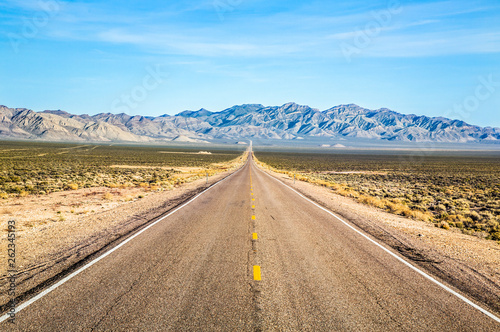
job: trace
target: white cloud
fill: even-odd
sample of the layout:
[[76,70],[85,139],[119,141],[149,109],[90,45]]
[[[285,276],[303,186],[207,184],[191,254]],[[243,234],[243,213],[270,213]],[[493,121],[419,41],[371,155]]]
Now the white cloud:
[[[96,3],[68,2],[44,33],[46,38],[74,41],[98,42],[104,44],[120,44],[134,46],[146,54],[170,54],[215,57],[273,57],[300,56],[309,58],[320,57],[342,56],[339,51],[339,43],[352,41],[365,26],[367,22],[374,21],[373,9],[347,14],[328,15],[321,12],[282,12],[265,14],[246,20],[242,19],[215,23],[202,16],[196,16],[188,20],[180,14],[210,9],[211,1],[206,0],[199,2],[192,2],[166,6],[158,11],[136,12],[124,9],[113,10],[110,4]],[[442,1],[402,6],[400,13],[394,15],[386,26],[381,26],[378,33],[362,51],[361,56],[402,56],[426,56],[452,54],[500,52],[498,34],[487,30],[495,27],[475,27],[473,23],[468,22],[466,13],[485,11],[486,16],[493,15],[486,11],[487,7],[463,1]],[[29,8],[35,6],[36,2],[29,0],[22,5]],[[14,2],[7,0],[10,5]],[[454,8],[452,12],[447,8]]]

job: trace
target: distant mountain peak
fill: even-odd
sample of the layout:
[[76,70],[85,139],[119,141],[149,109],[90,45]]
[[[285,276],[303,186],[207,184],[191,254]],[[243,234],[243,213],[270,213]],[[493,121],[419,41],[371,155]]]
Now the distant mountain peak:
[[301,106],[294,102],[289,102],[284,104],[280,107],[283,108],[287,108]]
[[191,111],[187,110],[180,113],[176,114],[176,116],[189,117],[199,117],[208,116],[212,114],[213,112],[203,108],[202,108],[197,111]]
[[254,138],[291,139],[303,139],[309,137],[335,137],[339,139],[360,138],[394,141],[433,142],[469,142],[500,143],[500,129],[470,125],[461,120],[455,120],[442,117],[432,117],[401,114],[386,108],[371,110],[352,104],[339,105],[323,111],[292,102],[277,106],[264,106],[260,104],[248,104],[236,105],[218,112],[213,112],[203,108],[196,111],[183,111],[174,116],[164,115],[156,117],[149,116],[105,113],[93,115],[76,115],[60,110],[37,112],[28,109],[0,107],[0,137],[11,138],[80,141],[96,141],[105,142],[114,141],[143,142],[180,141],[204,142],[214,139],[229,139],[237,141]]
[[70,116],[71,114],[65,111],[59,110],[46,110],[41,113],[46,113],[58,115],[63,116]]

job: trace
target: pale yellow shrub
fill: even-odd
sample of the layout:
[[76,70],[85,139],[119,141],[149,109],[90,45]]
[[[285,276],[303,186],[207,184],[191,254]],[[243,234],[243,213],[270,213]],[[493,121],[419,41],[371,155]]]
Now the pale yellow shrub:
[[70,183],[65,186],[67,188],[65,189],[76,190],[79,188],[78,184],[74,183]]
[[372,206],[379,208],[385,208],[386,206],[384,202],[380,199],[376,197],[361,195],[358,199],[359,202]]

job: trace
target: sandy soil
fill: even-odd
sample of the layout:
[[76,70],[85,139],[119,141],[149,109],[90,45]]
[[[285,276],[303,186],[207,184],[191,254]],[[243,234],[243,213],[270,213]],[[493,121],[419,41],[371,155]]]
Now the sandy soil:
[[264,170],[318,203],[337,213],[341,217],[351,222],[366,232],[397,251],[442,280],[447,282],[476,300],[487,304],[492,310],[500,312],[500,246],[498,242],[463,234],[457,229],[446,230],[435,227],[433,223],[410,219],[388,213],[380,209],[359,203],[350,198],[335,194],[328,188],[300,181],[295,181],[286,175]]

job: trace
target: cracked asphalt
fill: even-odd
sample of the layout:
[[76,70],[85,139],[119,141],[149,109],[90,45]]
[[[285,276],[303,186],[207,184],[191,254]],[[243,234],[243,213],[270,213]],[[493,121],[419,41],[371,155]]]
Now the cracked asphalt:
[[[208,191],[180,210],[155,225],[17,314],[15,325],[5,321],[0,325],[1,331],[418,331],[499,331],[498,323],[414,271],[345,225],[260,171],[250,161],[237,173]],[[254,265],[260,266],[261,280],[254,280]]]

